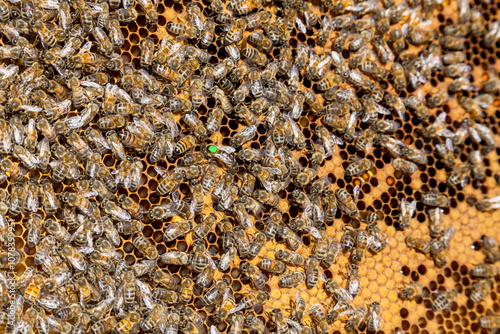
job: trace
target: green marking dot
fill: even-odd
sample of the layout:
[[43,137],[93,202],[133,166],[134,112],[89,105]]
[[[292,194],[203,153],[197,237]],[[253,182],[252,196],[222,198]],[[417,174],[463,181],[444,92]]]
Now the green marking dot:
[[217,151],[217,147],[213,146],[209,146],[208,149],[211,153],[216,153]]

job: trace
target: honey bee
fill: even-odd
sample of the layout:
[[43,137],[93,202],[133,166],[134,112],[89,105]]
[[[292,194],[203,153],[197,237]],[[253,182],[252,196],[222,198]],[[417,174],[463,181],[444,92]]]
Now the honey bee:
[[448,175],[446,182],[448,186],[453,187],[457,186],[459,185],[463,187],[467,184],[471,170],[471,166],[467,164],[464,164],[453,169]]
[[482,239],[483,249],[484,254],[485,252],[486,258],[486,262],[494,263],[498,261],[500,258],[500,251],[498,245],[494,239],[488,236],[484,236]]
[[353,314],[348,317],[350,318],[348,318],[345,326],[346,330],[351,331],[357,329],[365,320],[368,315],[368,311],[366,310],[365,306],[360,306],[355,310]]
[[491,328],[491,329],[500,327],[500,316],[493,314],[492,315],[484,316],[479,317],[478,323],[481,328]]
[[172,251],[165,253],[160,256],[160,262],[166,264],[182,265],[186,265],[190,263],[192,258],[193,257],[189,254],[184,252],[176,251]]
[[471,118],[475,120],[480,120],[484,118],[484,113],[482,109],[489,107],[493,103],[493,99],[492,95],[487,94],[483,94],[474,98],[464,97],[459,98],[458,100],[461,106],[465,109],[467,113],[469,113]]
[[222,300],[218,307],[214,317],[216,321],[220,323],[226,319],[231,311],[236,305],[235,299],[233,294],[231,292],[230,288],[227,288],[224,293],[222,297]]
[[310,316],[316,326],[316,329],[318,333],[324,334],[329,333],[329,326],[326,313],[323,309],[320,304],[315,304],[310,306],[309,311]]
[[356,232],[351,226],[347,225],[343,228],[343,233],[341,241],[341,246],[345,253],[346,252],[350,250],[354,247],[356,238]]
[[[174,81],[174,85],[176,86],[180,86],[184,84],[188,78],[190,78],[194,71],[195,71],[200,68],[200,64],[198,60],[193,58],[191,59],[190,59],[181,66],[178,70],[177,75]],[[189,109],[192,107],[183,107],[183,109]],[[171,106],[171,109],[175,109],[173,108]],[[189,106],[192,104],[188,104]]]
[[199,39],[200,37],[200,32],[197,28],[193,26],[189,26],[185,24],[181,23],[168,22],[166,27],[168,32],[185,38],[192,39]]
[[287,288],[291,288],[297,286],[306,280],[306,275],[304,272],[296,271],[295,272],[291,272],[283,276],[279,279],[278,284],[281,287]]
[[493,283],[488,279],[482,279],[472,285],[472,290],[469,297],[472,302],[477,303],[481,302],[488,295],[491,290],[493,286]]
[[1,169],[8,175],[12,177],[17,181],[23,182],[26,178],[24,175],[28,172],[27,171],[26,169],[12,162],[8,157],[4,157],[0,164]]
[[235,148],[242,146],[244,144],[249,141],[255,136],[256,132],[256,127],[255,125],[251,125],[246,127],[237,133],[235,133],[232,137],[230,141],[230,145]]
[[318,267],[320,262],[319,261],[315,256],[309,256],[305,263],[306,273],[306,285],[308,289],[311,289],[316,286],[319,280],[322,273],[320,273],[320,269]]
[[479,264],[473,267],[470,271],[470,275],[474,277],[485,278],[490,278],[495,276],[498,275],[498,269],[494,264],[486,263],[482,263],[484,264]]
[[278,252],[276,252],[276,258],[281,261],[288,264],[295,266],[302,266],[305,262],[304,258],[299,254],[289,250],[278,250]]
[[283,333],[287,333],[289,329],[286,321],[281,309],[273,309],[271,313],[269,315],[272,320],[276,325],[276,328],[277,332]]
[[353,197],[344,189],[336,189],[335,193],[337,197],[339,206],[340,206],[345,213],[350,216],[353,217],[358,215],[358,210],[355,203],[359,194],[359,186],[356,186],[353,191],[354,193],[354,200]]
[[[145,238],[142,234],[138,234],[133,238],[132,242],[134,246],[135,247],[148,259],[152,260],[157,258],[158,257],[158,253],[156,249],[147,238]],[[163,254],[161,258],[162,260],[164,259]]]
[[32,279],[30,283],[26,289],[23,297],[25,302],[30,305],[32,305],[36,302],[39,297],[40,290],[45,280],[43,276],[39,274],[35,274]]
[[[86,270],[87,266],[87,262],[84,256],[78,251],[73,247],[68,244],[66,244],[59,247],[58,250],[61,256],[67,260],[68,260],[75,270],[82,271]],[[45,227],[47,228],[54,224],[55,222],[49,225],[47,225],[47,221],[44,223],[46,223]]]
[[325,150],[325,158],[327,158],[331,156],[335,151],[335,144],[342,145],[345,143],[340,139],[333,135],[324,127],[320,125],[320,126],[316,127],[316,133],[320,139]]
[[435,311],[441,311],[449,307],[452,302],[456,299],[457,295],[457,291],[452,289],[453,290],[449,290],[442,292],[436,298],[432,303],[432,309]]
[[295,183],[300,187],[305,187],[315,178],[317,174],[317,170],[313,168],[305,168],[300,173],[295,176]]
[[[258,333],[262,332],[263,334],[266,330],[266,327],[263,321],[256,317],[250,314],[245,318],[244,322],[244,326],[252,333]],[[212,332],[211,334],[217,334],[216,332]]]
[[200,139],[202,139],[202,140],[206,138],[207,132],[205,127],[198,117],[193,113],[187,113],[183,115],[183,119],[187,125],[191,128],[193,133]]
[[434,238],[438,237],[442,230],[443,229],[442,222],[443,213],[441,209],[435,208],[430,208],[429,210],[428,208],[429,222],[429,227],[430,235],[433,239]]
[[37,32],[39,36],[44,42],[47,46],[52,48],[52,47],[56,46],[57,42],[56,38],[55,37],[52,32],[48,29],[44,22],[38,20],[36,21],[35,21],[33,25],[33,29]]
[[404,284],[403,288],[399,289],[398,297],[402,300],[406,300],[410,301],[415,299],[417,297],[421,296],[421,295],[423,291],[421,286],[416,283],[411,283],[413,284]]
[[[177,289],[178,287],[178,283],[175,277],[159,269],[153,269],[155,270],[151,271],[150,276],[155,282],[163,286],[168,289]],[[164,294],[160,292],[162,291],[157,291],[159,295],[163,295]],[[154,290],[153,289],[152,295],[153,293],[153,298],[155,294]],[[164,298],[160,298],[158,299],[162,299]]]
[[141,320],[141,316],[136,312],[130,312],[127,316],[118,322],[116,324],[113,328],[112,331],[117,334],[125,334],[129,333],[138,325]]
[[120,22],[116,19],[111,19],[108,24],[109,32],[109,38],[114,48],[119,48],[125,43],[125,39],[123,34],[120,28]]
[[471,83],[468,79],[463,77],[458,77],[460,78],[455,79],[450,83],[448,87],[448,91],[452,93],[458,93],[472,88],[472,84]]
[[450,206],[450,199],[445,195],[439,194],[434,191],[432,191],[422,196],[422,200],[423,204],[435,207],[440,207],[445,208]]
[[382,319],[381,316],[381,311],[380,304],[377,302],[372,302],[368,307],[367,328],[369,331],[374,332],[380,329]]
[[411,248],[413,248],[418,251],[424,254],[429,254],[431,250],[430,243],[422,239],[420,239],[412,237],[407,237],[405,240],[406,245]]
[[394,169],[406,174],[411,174],[415,173],[418,169],[418,166],[414,163],[413,162],[398,158],[397,158],[393,160],[392,164]]
[[399,222],[401,228],[404,229],[408,228],[411,222],[411,220],[416,210],[416,201],[409,202],[408,203],[404,197],[401,201],[400,207],[400,211]]
[[346,175],[351,176],[358,176],[362,174],[363,174],[371,169],[373,165],[373,161],[372,161],[368,159],[364,158],[353,162],[346,168]]
[[30,170],[36,169],[39,163],[39,162],[38,158],[22,146],[18,145],[14,145],[14,147],[12,153],[16,158],[20,160],[25,167]]
[[422,120],[426,120],[429,116],[429,111],[422,100],[418,97],[414,95],[410,95],[406,100],[405,103],[407,107],[415,112],[415,116],[419,119]]
[[152,294],[153,298],[157,299],[167,304],[167,305],[172,304],[176,304],[180,302],[180,297],[179,293],[173,290],[169,290],[164,288],[157,288],[159,287],[152,289]]
[[193,279],[189,276],[184,276],[181,281],[180,286],[180,296],[181,302],[185,303],[189,303],[192,300],[193,296],[193,288],[195,283],[194,283]]
[[166,309],[164,305],[159,303],[155,303],[149,315],[142,321],[140,325],[142,330],[146,331],[150,331],[152,329],[159,323],[162,321],[161,318],[166,315],[167,310]]

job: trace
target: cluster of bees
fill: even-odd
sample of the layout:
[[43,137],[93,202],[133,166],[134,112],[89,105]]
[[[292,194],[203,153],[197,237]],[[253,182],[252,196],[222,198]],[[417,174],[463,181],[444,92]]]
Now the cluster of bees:
[[[471,97],[463,92],[470,90],[463,39],[471,34],[491,46],[499,39],[498,26],[482,24],[482,16],[465,1],[458,1],[457,22],[447,26],[441,35],[428,28],[440,1],[322,1],[319,7],[301,0],[285,0],[278,5],[266,0],[210,0],[207,5],[188,3],[185,11],[164,27],[168,33],[159,40],[143,38],[138,65],[126,64],[119,52],[125,41],[121,27],[144,15],[149,26],[157,25],[159,17],[152,0],[70,1],[49,0],[8,2],[0,0],[0,31],[6,44],[0,47],[0,152],[0,181],[11,188],[0,189],[0,237],[5,244],[8,226],[22,214],[27,246],[35,249],[34,262],[15,282],[14,323],[2,312],[0,329],[15,333],[131,333],[135,331],[196,334],[228,328],[228,333],[328,333],[341,322],[347,331],[365,326],[370,333],[382,327],[381,305],[375,301],[355,308],[353,300],[362,289],[358,272],[365,256],[383,251],[389,242],[376,213],[357,209],[361,186],[336,188],[322,168],[346,142],[353,142],[358,155],[344,171],[347,181],[373,175],[374,164],[369,155],[375,145],[391,154],[394,169],[407,175],[426,168],[429,153],[399,140],[403,123],[410,117],[422,122],[422,135],[436,142],[436,152],[449,170],[448,186],[463,186],[469,177],[479,181],[485,178],[482,156],[497,146],[490,129],[480,122],[500,87],[500,79],[492,77]],[[430,241],[407,237],[407,246],[432,256],[437,267],[443,267],[455,227],[442,227],[442,209],[451,205],[448,196],[429,191],[420,201],[428,207]],[[270,298],[268,280],[271,275],[279,275],[279,288],[323,288],[330,298],[323,304],[310,305],[298,294],[288,311],[265,306]],[[146,177],[146,163],[155,166],[158,203],[147,209],[127,194],[138,191]],[[155,220],[163,223],[163,243],[167,245],[190,234],[192,243],[183,251],[168,246],[163,255],[142,231]],[[480,264],[470,272],[479,279],[470,298],[478,303],[492,286],[490,278],[499,272],[493,264]],[[454,94],[466,116],[457,132],[447,128],[446,113],[432,116]],[[453,81],[437,93],[422,97],[420,88],[438,71]],[[409,228],[417,203],[402,198],[398,223],[402,231]],[[342,255],[349,260],[342,285],[324,275]],[[230,272],[237,267],[250,284],[241,298],[233,293]],[[469,153],[469,162],[455,168],[454,159],[467,138],[482,148]],[[143,259],[131,265],[118,249],[127,237]],[[451,289],[434,299],[433,310],[444,310],[458,294]],[[346,223],[339,238],[329,238],[325,229],[342,216]],[[208,235],[214,231],[222,236],[218,255],[208,252]],[[1,268],[23,261],[22,253],[1,253]],[[1,306],[9,305],[7,275],[0,271]],[[306,117],[319,122],[309,140],[300,121]],[[271,258],[264,256],[262,250],[278,242],[287,245]],[[239,127],[229,138],[221,138],[221,125],[233,122]],[[413,299],[420,291],[415,285],[400,290],[401,299]],[[498,199],[483,199],[475,205],[486,210],[497,209]],[[284,201],[297,210],[298,215],[286,220],[282,209]],[[206,317],[191,304],[194,300],[215,311]],[[312,41],[291,46],[291,36],[312,36]],[[479,319],[482,328],[498,325],[497,317]],[[166,265],[186,269],[182,277],[165,271]],[[252,311],[263,308],[271,321],[265,322]],[[498,246],[489,246],[491,263],[497,260]],[[102,159],[110,155],[118,162],[111,168]],[[219,48],[219,61],[214,61],[212,46]],[[407,87],[414,93],[401,97]],[[302,239],[313,240],[309,248]]]
[[[475,265],[470,271],[470,277],[477,280],[473,283],[471,289],[467,289],[465,293],[473,303],[481,303],[490,293],[495,285],[495,278],[499,273],[499,268],[494,264],[500,260],[500,248],[494,238],[485,235],[482,239],[482,250],[485,255],[485,263]],[[450,307],[457,297],[458,293],[455,289],[451,289],[443,291],[433,292],[434,298],[431,305],[433,311],[441,311]],[[403,286],[398,294],[400,299],[406,301],[412,301],[419,297],[427,297],[423,287],[417,283],[413,283]],[[498,328],[500,324],[500,316],[493,314],[479,317],[478,323],[481,328],[486,328],[491,329]]]

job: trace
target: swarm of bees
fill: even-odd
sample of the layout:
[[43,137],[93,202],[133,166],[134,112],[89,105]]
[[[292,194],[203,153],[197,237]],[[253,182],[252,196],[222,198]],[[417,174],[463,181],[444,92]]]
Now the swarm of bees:
[[[465,1],[458,1],[457,22],[438,32],[428,28],[440,1],[322,1],[318,6],[303,0],[233,0],[184,3],[186,10],[165,24],[164,36],[142,38],[138,63],[127,63],[120,54],[125,38],[121,27],[142,19],[151,28],[159,24],[157,4],[150,0],[0,1],[0,76],[0,233],[0,241],[7,246],[9,225],[21,217],[26,245],[34,251],[34,263],[15,281],[15,296],[9,295],[6,269],[23,261],[25,252],[0,252],[1,307],[14,306],[14,322],[2,310],[0,328],[13,333],[110,333],[161,332],[171,334],[217,333],[227,327],[229,333],[331,333],[336,325],[351,331],[365,326],[370,333],[382,329],[382,308],[377,301],[353,302],[362,289],[360,271],[364,258],[383,251],[391,241],[382,225],[384,215],[358,205],[364,181],[374,176],[373,148],[387,152],[396,173],[410,175],[427,167],[432,152],[448,170],[448,187],[464,187],[470,179],[480,183],[486,176],[483,156],[498,146],[490,129],[480,122],[500,89],[500,79],[492,77],[470,95],[463,93],[471,89],[463,39],[472,35],[491,47],[500,39],[498,24],[485,27],[480,14]],[[434,189],[418,198],[427,209],[431,241],[406,236],[407,247],[431,256],[438,268],[445,266],[455,227],[442,225],[443,210],[450,206],[450,198]],[[498,275],[499,250],[493,237],[482,240],[487,260],[470,271],[476,279],[469,299],[479,303],[493,287],[492,277]],[[329,297],[321,304],[308,305],[299,293],[287,309],[271,308],[269,278],[275,275],[280,289],[323,289]],[[352,142],[356,155],[345,167],[346,187],[336,187],[324,166],[345,145]],[[409,118],[418,122],[423,137],[435,143],[435,153],[405,142],[400,134]],[[400,197],[396,227],[403,233],[411,227],[418,201]],[[436,111],[454,97],[466,116],[457,130],[451,131],[447,114]],[[454,81],[425,97],[421,89],[437,72]],[[454,289],[439,294],[431,305],[434,311],[446,309],[458,294]],[[157,187],[145,189],[158,199],[150,206],[143,205],[135,194],[144,189],[147,174]],[[467,139],[479,147],[468,153],[468,162],[455,167],[455,161]],[[479,211],[490,211],[500,208],[498,197],[474,202]],[[401,288],[399,298],[412,301],[422,289],[413,284]],[[235,293],[231,284],[234,270],[240,272],[246,283],[242,293]],[[140,260],[131,263],[120,248],[126,238]],[[325,275],[344,256],[349,264],[332,279]],[[498,315],[479,318],[480,327],[498,327]],[[326,229],[341,218],[345,224],[336,237],[327,234]],[[145,227],[161,221],[164,235],[152,237]],[[209,251],[209,239],[216,234],[221,236],[217,253]],[[278,243],[285,245],[268,258],[262,250]],[[253,312],[263,308],[269,320],[266,324]],[[229,123],[235,130],[228,139],[221,126]],[[313,37],[306,42],[290,43],[295,35]],[[169,246],[182,239],[189,243],[184,250]],[[310,133],[304,129],[309,120],[318,120]],[[221,48],[214,63],[212,47]],[[210,315],[198,311],[203,307],[214,309]],[[298,214],[284,216],[287,207]],[[181,268],[176,275],[165,269]],[[413,93],[399,94],[409,87]]]

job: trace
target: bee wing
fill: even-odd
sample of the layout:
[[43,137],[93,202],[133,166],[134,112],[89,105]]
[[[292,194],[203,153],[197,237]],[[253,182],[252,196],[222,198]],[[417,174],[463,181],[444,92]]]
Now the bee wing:
[[241,310],[245,309],[245,305],[246,304],[240,303],[238,304],[231,309],[228,313],[228,315],[230,315],[237,312],[241,311]]
[[[159,166],[154,166],[155,171],[163,177],[167,177],[168,173],[168,170],[166,168]],[[117,170],[116,170],[111,173],[116,172],[117,172]]]
[[[128,189],[133,190],[137,188],[133,185],[137,185],[140,186],[141,175],[142,175],[141,171],[138,167],[134,165],[132,168],[132,170],[128,178],[128,180],[126,179],[124,183],[127,188]],[[128,182],[128,188],[127,186],[126,182],[127,184]]]
[[495,196],[497,197],[490,198],[489,201],[491,204],[500,204],[500,196]]
[[328,54],[318,65],[318,69],[322,69],[325,66],[330,63],[331,59],[331,58]]
[[285,318],[285,322],[289,325],[296,329],[299,334],[302,330],[302,326],[298,323],[288,318]]
[[328,252],[332,254],[336,254],[336,258],[340,252],[341,245],[340,244],[340,243],[335,240],[332,240],[328,245]]
[[90,41],[86,43],[81,47],[81,48],[77,55],[81,55],[86,52],[90,50],[92,46],[92,42]]
[[444,124],[446,119],[446,114],[447,113],[443,112],[439,114],[433,124],[433,126],[438,127]]
[[287,115],[283,115],[288,118],[288,123],[290,127],[292,130],[293,137],[296,139],[300,138],[304,135],[303,134],[300,128],[295,121],[294,121]]
[[245,211],[239,213],[241,217],[240,218],[240,223],[243,222],[245,226],[244,225],[245,229],[250,228],[255,228],[255,226],[252,219],[249,214]]
[[482,124],[476,123],[475,126],[476,129],[480,135],[491,135],[491,130],[487,127]]
[[[60,57],[65,58],[67,58],[73,55],[75,51],[72,44],[70,43],[66,43],[64,47],[61,49],[60,53]],[[63,11],[59,11],[60,16],[65,15],[63,12]],[[64,22],[64,20],[61,20],[61,17],[60,20],[60,22]],[[64,29],[64,23],[62,23]]]
[[304,231],[308,232],[310,235],[317,239],[321,239],[322,237],[321,233],[319,231],[316,227],[311,226],[309,227],[304,228]]
[[372,322],[372,324],[374,327],[377,332],[380,328],[382,319],[380,315],[380,314],[375,311],[372,311],[369,317],[369,318]]
[[[297,25],[297,29],[301,32],[305,34],[307,33],[307,28],[306,26],[299,17],[295,17],[295,21]],[[306,19],[307,21],[307,18]]]
[[437,131],[437,135],[440,136],[448,138],[451,138],[455,136],[455,133],[450,130],[446,128],[443,128]]
[[374,103],[375,109],[379,114],[388,115],[390,114],[390,111],[386,108],[377,103]]
[[431,68],[437,70],[441,70],[443,66],[441,58],[437,55],[432,53],[430,53],[425,61],[428,65]]
[[333,135],[330,136],[321,138],[322,143],[325,150],[325,158],[327,158],[331,156],[335,151],[335,142],[333,139],[333,138],[337,138]]
[[[3,151],[6,153],[10,153],[12,149],[12,141],[11,132],[7,130],[7,131],[4,132],[4,136],[2,140],[3,147]],[[45,137],[44,139],[46,139]],[[48,144],[48,141],[47,142]]]
[[222,304],[224,304],[224,303],[230,296],[232,294],[230,289],[229,287],[227,288],[226,289],[223,295],[223,299]]
[[255,135],[256,131],[256,125],[251,125],[244,128],[244,129],[239,132],[239,134],[245,138],[249,138],[250,139]]
[[97,191],[93,190],[85,190],[83,191],[79,191],[77,194],[78,196],[86,198],[93,197],[94,197],[100,194]]
[[131,216],[127,211],[116,205],[114,205],[110,212],[112,215],[122,220],[127,221],[131,219]]
[[352,5],[354,6],[349,6],[345,7],[346,12],[347,11],[354,12],[359,12],[364,10],[365,8],[365,6],[363,5]]
[[174,191],[171,195],[172,201],[175,202],[179,201],[180,199],[180,194],[178,190]]
[[416,205],[417,205],[416,201],[412,201],[408,206],[409,216],[412,217],[416,210]]
[[109,142],[114,152],[119,158],[123,160],[127,158],[126,157],[125,149],[122,143],[119,141],[110,140],[110,142]]
[[[85,262],[77,260],[77,259],[71,256],[69,256],[67,257],[68,261],[72,264],[72,266],[81,271],[85,270]],[[74,251],[76,252],[80,252],[79,251],[75,249]]]
[[73,117],[69,117],[63,121],[66,123],[68,129],[71,130],[80,128],[84,126],[83,120],[81,116],[71,116]]
[[[230,146],[218,145],[217,144],[217,149],[225,152],[229,154],[235,153],[236,149]],[[253,126],[254,128],[256,127],[254,126]],[[245,128],[246,129],[249,127]]]
[[467,176],[464,176],[460,182],[460,184],[462,187],[462,188],[466,186],[464,185],[467,185],[469,181],[469,176],[465,175]]
[[494,101],[493,96],[492,96],[488,94],[483,94],[479,96],[474,98],[474,100],[480,107],[484,109],[490,106],[493,102]]
[[358,197],[360,193],[360,185],[356,185],[354,189],[353,188],[354,201],[357,201]]
[[453,142],[450,138],[446,138],[445,142],[446,148],[449,150],[447,151],[453,152],[454,148]]
[[219,330],[213,325],[210,328],[210,334],[221,334]]
[[478,131],[472,127],[468,127],[468,132],[472,139],[474,141],[478,143],[481,142],[481,138]]
[[407,209],[406,200],[407,199],[403,198],[402,197],[400,205],[401,215],[404,216],[406,215]]
[[235,60],[239,60],[241,56],[240,57],[240,52],[239,48],[235,45],[233,44],[232,44],[225,46],[225,48],[226,51],[230,56],[232,58]]
[[134,101],[130,95],[125,91],[121,88],[118,88],[116,92],[116,95],[118,99],[127,103],[132,104],[134,103]]
[[154,136],[155,132],[154,127],[145,119],[141,119],[137,117],[134,117],[133,120],[135,125]]
[[56,103],[51,106],[58,110],[61,115],[67,114],[70,110],[70,109],[72,102],[71,100],[65,100]]
[[102,88],[100,87],[102,86],[97,83],[91,81],[83,80],[81,82],[80,80],[80,85],[84,87],[91,88]]
[[136,278],[135,283],[141,292],[145,294],[151,294],[151,291],[148,285],[147,285],[140,280],[137,280]]
[[323,313],[323,309],[321,305],[317,303],[318,304],[315,304],[311,305],[308,312],[307,313],[307,314],[311,314],[319,312]]
[[349,129],[356,125],[356,123],[358,119],[358,113],[356,112],[354,112],[350,115],[348,124],[347,126]]

